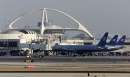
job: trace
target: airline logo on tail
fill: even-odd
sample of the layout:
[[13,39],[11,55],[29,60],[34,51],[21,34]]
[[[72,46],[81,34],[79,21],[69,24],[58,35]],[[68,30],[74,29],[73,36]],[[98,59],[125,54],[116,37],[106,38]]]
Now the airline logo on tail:
[[124,45],[126,39],[126,35],[123,35],[118,41],[118,35],[116,35],[108,42],[110,43],[107,43],[108,33],[109,32],[105,32],[103,36],[97,45],[101,47],[105,47],[105,45],[113,45],[111,46],[118,45]]
[[103,47],[105,47],[107,38],[108,38],[108,32],[105,32],[103,36],[97,45]]
[[108,45],[116,45],[117,44],[118,36],[119,35],[115,35],[109,42],[109,43],[106,44]]
[[126,35],[123,35],[119,40],[117,43],[117,45],[123,45],[125,43],[126,39]]

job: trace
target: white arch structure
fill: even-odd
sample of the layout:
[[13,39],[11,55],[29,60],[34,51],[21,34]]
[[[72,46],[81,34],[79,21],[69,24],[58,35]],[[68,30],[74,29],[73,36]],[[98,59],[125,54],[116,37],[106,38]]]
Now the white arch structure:
[[[78,24],[78,28],[74,29],[76,28],[66,28],[70,30],[72,29],[73,30],[80,30],[85,32],[85,34],[86,32],[88,36],[92,39],[94,39],[93,35],[88,31],[86,27],[85,27],[77,20],[73,17],[66,13],[62,11],[60,11],[56,9],[45,8],[43,9],[39,9],[42,10],[42,18],[41,22],[42,20],[41,26],[42,24],[41,29],[41,34],[43,34],[45,29],[47,28],[45,28],[46,24],[44,23],[48,23],[47,10],[54,11],[62,14],[71,19]],[[13,24],[19,20],[26,14],[28,13],[24,13],[24,14],[14,19],[9,25],[9,29],[14,29],[13,26]]]

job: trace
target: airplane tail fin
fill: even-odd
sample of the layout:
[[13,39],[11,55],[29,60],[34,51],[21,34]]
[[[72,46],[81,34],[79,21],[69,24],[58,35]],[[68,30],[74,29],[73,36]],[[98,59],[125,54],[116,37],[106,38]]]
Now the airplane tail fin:
[[116,45],[117,43],[118,35],[116,35],[109,41],[110,42],[106,44],[110,45]]
[[126,39],[126,35],[123,35],[119,40],[117,43],[117,45],[124,45]]
[[105,46],[106,45],[106,41],[108,36],[108,32],[105,32],[103,36],[97,45],[100,46]]

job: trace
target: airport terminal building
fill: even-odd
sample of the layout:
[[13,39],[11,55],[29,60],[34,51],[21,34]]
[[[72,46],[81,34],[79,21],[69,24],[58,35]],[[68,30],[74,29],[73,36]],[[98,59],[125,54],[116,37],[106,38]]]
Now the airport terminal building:
[[[15,19],[9,24],[9,28],[6,30],[1,32],[0,35],[0,50],[3,51],[21,50],[25,50],[24,51],[32,49],[30,50],[38,50],[36,49],[43,50],[51,50],[53,45],[54,46],[56,43],[63,44],[82,44],[86,43],[88,44],[92,44],[94,39],[92,35],[84,26],[71,16],[61,11],[55,9],[51,9],[45,8],[41,10],[42,12],[42,18],[41,22],[36,22],[38,23],[38,27],[36,28],[31,27],[29,26],[30,27],[25,26],[24,28],[15,28],[13,25],[19,20],[21,16]],[[78,24],[78,27],[76,28],[68,27],[64,28],[59,26],[59,25],[52,24],[50,25],[48,24],[49,22],[47,14],[47,10],[49,10],[57,12],[62,14],[74,21]],[[83,39],[80,39],[76,37],[76,38],[67,39],[64,35],[66,31],[80,31],[85,33],[86,34],[88,38],[84,37]]]
[[[6,52],[11,51],[9,52],[25,51],[29,51],[29,53],[32,53],[37,50],[40,51],[52,50],[52,49],[56,44],[63,45],[80,45],[93,44],[95,41],[95,39],[92,34],[88,31],[86,27],[85,27],[78,21],[71,16],[66,13],[63,12],[55,9],[51,9],[45,8],[44,9],[40,9],[40,10],[42,14],[42,20],[37,22],[36,21],[37,27],[35,24],[35,27],[31,25],[30,26],[22,25],[24,27],[20,28],[18,27],[14,27],[15,23],[19,21],[20,20],[22,16],[18,17],[12,21],[9,25],[9,28],[7,30],[0,32],[0,53]],[[64,23],[65,27],[61,26],[63,25],[52,24],[52,23],[50,24],[48,16],[49,14],[47,13],[48,9],[50,11],[54,11],[62,14],[69,18],[73,21],[75,22],[77,27],[73,26],[68,26],[65,24]],[[125,51],[129,51],[129,48],[127,47],[126,46]],[[71,35],[71,39],[70,37]],[[22,23],[23,25],[23,22]],[[75,33],[72,33],[73,32]],[[123,50],[124,52],[124,49]]]

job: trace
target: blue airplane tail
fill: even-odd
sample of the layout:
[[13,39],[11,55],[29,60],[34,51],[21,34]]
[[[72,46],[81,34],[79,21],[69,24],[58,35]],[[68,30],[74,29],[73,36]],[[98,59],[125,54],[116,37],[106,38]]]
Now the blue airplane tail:
[[103,36],[97,45],[99,46],[103,46],[102,47],[106,45],[106,41],[108,37],[108,32],[105,32]]
[[124,45],[124,44],[126,40],[126,35],[123,35],[119,40],[117,43],[117,45]]
[[109,45],[116,45],[117,43],[118,35],[116,35],[106,44]]

